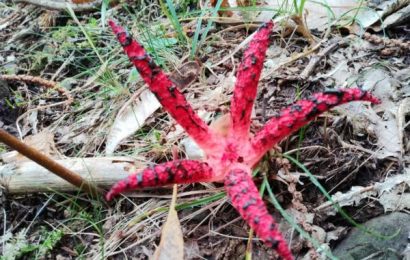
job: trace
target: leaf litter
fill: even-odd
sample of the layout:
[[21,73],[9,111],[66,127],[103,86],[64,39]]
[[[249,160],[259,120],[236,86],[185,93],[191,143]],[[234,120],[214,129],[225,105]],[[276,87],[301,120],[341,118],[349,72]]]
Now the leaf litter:
[[[349,208],[380,209],[359,216],[359,221],[364,221],[386,211],[408,210],[408,199],[409,127],[409,56],[404,52],[380,57],[381,46],[354,35],[342,38],[348,40],[347,47],[341,46],[320,61],[311,75],[302,81],[289,76],[300,74],[313,56],[306,51],[309,45],[298,33],[281,38],[279,31],[268,54],[258,103],[254,110],[255,123],[252,127],[255,132],[266,117],[275,113],[279,108],[301,95],[333,86],[342,87],[357,85],[370,90],[383,99],[383,103],[373,108],[365,105],[347,106],[333,111],[310,125],[302,138],[295,136],[281,143],[281,149],[299,154],[299,159],[330,189],[336,187],[333,198]],[[107,151],[134,156],[138,155],[153,162],[159,162],[171,156],[167,148],[176,143],[184,150],[183,134],[176,129],[174,123],[159,110],[145,114],[141,123],[136,124],[135,113],[143,113],[140,109],[133,110],[124,105],[132,95],[105,87],[107,79],[105,70],[81,77],[70,84],[70,92],[78,102],[72,110],[56,107],[23,117],[23,138],[46,128],[54,132],[55,145],[61,154],[72,157],[92,157]],[[158,231],[165,220],[167,211],[157,210],[169,206],[170,189],[138,191],[129,199],[121,199],[115,207],[104,208],[104,249],[100,248],[99,240],[81,233],[64,236],[65,246],[73,249],[79,244],[74,237],[90,242],[82,253],[77,251],[74,255],[98,258],[102,256],[115,258],[124,253],[131,257],[146,257],[153,254],[160,235]],[[216,25],[206,43],[208,52],[199,54],[204,68],[197,79],[185,88],[185,92],[208,122],[215,121],[226,109],[232,89],[229,83],[244,45],[232,52],[232,49],[247,40],[246,30],[237,29],[225,30],[229,25]],[[185,245],[192,245],[194,253],[204,257],[241,257],[243,242],[237,237],[247,239],[247,227],[238,221],[231,223],[237,216],[226,203],[211,203],[198,207],[192,207],[179,211],[182,230],[195,230],[185,238]],[[327,204],[323,197],[310,187],[306,177],[291,166],[289,173],[300,176],[295,189],[287,190],[287,183],[274,181],[276,174],[288,166],[270,161],[267,173],[271,178],[283,206],[288,207],[301,222],[311,225],[321,242],[334,246],[334,241],[343,237],[349,227],[346,223],[334,220],[328,215],[332,208],[327,206],[319,211],[314,209]],[[5,52],[0,53],[0,61],[7,61],[4,68],[20,72],[19,66],[29,67],[22,57],[28,43],[36,43],[36,37],[15,38],[13,44],[19,48],[14,52],[7,42],[15,30],[21,30],[18,24],[24,21],[24,14],[5,6],[2,19],[11,14],[13,19],[0,23],[0,35]],[[1,201],[7,213],[5,238],[10,239],[10,234],[22,241],[30,237],[36,238],[37,232],[26,234],[27,238],[21,238],[19,234],[30,215],[30,208],[36,208],[45,198],[40,195],[12,196],[9,202]],[[12,89],[31,102],[22,107],[22,112],[57,101],[59,95],[47,93],[38,88],[13,82]],[[178,194],[179,203],[186,203],[211,196],[218,191],[218,184],[208,184],[204,187],[180,186]],[[129,118],[122,123],[131,122],[146,136],[129,132],[107,148],[110,133],[120,118]],[[54,226],[67,219],[57,201],[42,212],[43,220]],[[328,17],[315,12],[321,10],[308,7],[307,25],[322,32],[327,29]],[[83,58],[76,56],[55,80],[61,81],[78,73]],[[141,21],[153,19],[160,8],[155,2],[141,1]],[[40,67],[41,75],[53,74],[62,63],[52,59],[50,64]],[[301,197],[300,203],[306,206],[307,212],[293,207],[290,200]],[[295,250],[302,252],[310,247],[305,241],[299,240],[295,244]],[[120,67],[123,60],[112,66],[122,73],[119,78],[130,73],[129,68]],[[273,257],[259,242],[254,241],[255,260],[258,251],[266,251],[268,256]],[[141,81],[125,87],[135,94],[142,85]],[[58,244],[52,256],[74,254],[62,250]],[[97,234],[88,224],[80,223],[85,232]],[[11,223],[24,216],[20,226],[11,229]],[[34,21],[41,9],[25,15]],[[152,139],[164,148],[154,153]],[[177,57],[182,57],[190,50],[176,49]],[[329,43],[326,39],[316,50],[322,50]],[[56,22],[65,27],[65,20],[58,16]],[[33,67],[26,72],[35,75],[38,69]],[[115,15],[124,11],[120,8],[110,11]],[[81,21],[91,21],[88,16],[79,16]],[[193,148],[184,151],[189,155],[197,150]],[[324,35],[313,30],[313,34],[319,38]],[[106,45],[116,46],[111,38]],[[82,82],[86,82],[87,93],[82,88]],[[81,37],[73,37],[74,41],[81,41]],[[69,205],[62,197],[59,202]],[[73,224],[68,221],[66,225],[71,229]],[[344,184],[336,186],[346,177]],[[235,237],[227,239],[223,234]],[[6,124],[11,130],[13,124]],[[330,37],[337,34],[334,30]]]

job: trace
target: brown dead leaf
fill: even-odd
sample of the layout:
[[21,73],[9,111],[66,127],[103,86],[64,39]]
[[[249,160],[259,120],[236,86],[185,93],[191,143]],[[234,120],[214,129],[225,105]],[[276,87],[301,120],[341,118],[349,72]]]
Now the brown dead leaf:
[[177,212],[175,209],[175,204],[177,192],[177,185],[174,185],[172,201],[171,204],[167,219],[163,227],[160,243],[155,252],[152,258],[154,260],[164,260],[173,259],[178,260],[183,259],[184,253],[184,244],[182,230],[180,224]]
[[[40,151],[46,155],[51,156],[60,155],[55,145],[54,138],[54,134],[47,129],[43,129],[40,133],[34,135],[28,136],[24,138],[24,143]],[[16,162],[30,161],[31,160],[15,151],[11,151],[13,152],[6,153],[2,155],[2,160],[7,163]]]
[[[218,15],[221,17],[231,17],[233,15],[232,11],[218,11]],[[229,0],[222,0],[221,6],[220,7],[224,9],[230,7],[230,5],[228,1]],[[215,7],[218,1],[216,0],[211,0],[210,2],[213,7]]]
[[194,81],[197,79],[200,72],[201,67],[199,61],[190,61],[183,64],[174,71],[169,76],[169,77],[174,84],[181,90],[188,86]]

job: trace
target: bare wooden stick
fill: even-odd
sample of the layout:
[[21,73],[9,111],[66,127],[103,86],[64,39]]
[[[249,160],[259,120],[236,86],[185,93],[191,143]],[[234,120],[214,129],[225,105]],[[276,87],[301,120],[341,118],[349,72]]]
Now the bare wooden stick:
[[311,58],[308,65],[307,65],[304,70],[300,75],[301,80],[305,80],[312,74],[314,70],[317,66],[320,61],[330,53],[334,51],[341,46],[344,46],[348,43],[342,39],[336,38],[329,41],[329,45]]
[[[72,3],[71,3],[67,1],[61,1],[53,0],[55,1],[45,0],[16,0],[15,2],[19,2],[32,4],[41,7],[48,9],[57,10],[65,10],[69,6],[73,11],[78,12],[82,12],[87,11],[96,10],[101,3],[101,0],[87,1],[72,1]],[[85,3],[80,3],[83,2]]]
[[100,193],[99,189],[90,183],[84,180],[82,177],[63,166],[58,163],[54,160],[45,155],[39,151],[25,144],[15,137],[11,135],[4,130],[0,128],[0,142],[4,143],[28,158],[34,161],[48,170],[53,173],[64,179],[70,183],[78,187],[82,190],[92,195],[92,196],[96,196]]
[[[68,192],[78,190],[76,187],[58,176],[53,174],[48,170],[32,161],[27,160],[25,161],[18,160],[4,165],[0,165],[0,185],[6,188],[8,194],[23,194],[37,192],[47,192],[51,191]],[[128,157],[120,157],[79,158],[68,158],[55,161],[75,172],[86,180],[101,188],[108,188],[120,180],[125,178],[129,175],[129,171],[133,169],[140,169],[144,168],[146,163],[143,159],[139,159]],[[10,155],[6,156],[5,157],[13,157]]]

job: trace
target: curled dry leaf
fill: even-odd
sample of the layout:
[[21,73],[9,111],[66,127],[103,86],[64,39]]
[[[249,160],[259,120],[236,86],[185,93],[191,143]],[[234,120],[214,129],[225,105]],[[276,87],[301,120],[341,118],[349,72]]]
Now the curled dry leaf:
[[154,94],[148,90],[144,90],[139,96],[134,99],[132,103],[127,103],[126,106],[121,109],[116,118],[107,139],[105,152],[108,155],[112,154],[120,142],[131,135],[136,131],[141,128],[147,119],[161,106]]
[[[52,156],[58,156],[60,155],[55,145],[54,140],[54,134],[49,131],[49,129],[44,129],[37,134],[28,136],[24,138],[24,143],[38,150],[47,155]],[[1,159],[6,163],[19,163],[27,161],[32,161],[16,151],[12,151],[1,155]]]
[[386,70],[377,68],[370,68],[364,74],[362,79],[363,85],[363,89],[368,90],[373,89],[377,96],[381,97],[382,103],[374,109],[366,105],[355,103],[350,103],[345,106],[336,108],[339,113],[347,117],[351,121],[354,128],[354,132],[358,133],[363,132],[368,132],[377,138],[378,150],[374,153],[378,159],[382,159],[389,157],[399,158],[402,150],[402,140],[400,140],[400,130],[398,126],[398,111],[399,105],[396,101],[401,94],[398,90],[401,84],[391,76]]
[[159,245],[156,250],[152,259],[155,260],[169,260],[167,259],[176,260],[183,259],[184,251],[184,246],[183,235],[178,216],[177,212],[175,209],[175,204],[177,193],[177,185],[174,185],[172,201],[171,204],[167,219],[163,227],[161,235],[161,240]]
[[[116,118],[107,139],[105,152],[108,155],[112,154],[121,141],[130,136],[142,127],[146,121],[161,105],[153,93],[149,90],[145,90],[133,98],[131,102],[127,102],[121,109]],[[200,67],[199,63],[196,61],[192,61],[183,64],[178,68],[169,76],[173,82],[179,89],[183,89],[189,85],[198,78]]]
[[[382,182],[376,182],[374,185],[366,187],[358,186],[353,186],[347,193],[337,192],[332,197],[333,201],[342,207],[347,206],[357,206],[361,201],[370,197],[379,196],[379,201],[383,206],[386,212],[389,211],[394,211],[406,209],[410,209],[410,196],[409,192],[402,192],[410,188],[410,167],[404,170],[403,174],[395,175],[388,178]],[[318,210],[325,210],[327,215],[332,216],[336,214],[336,210],[332,207],[331,208],[332,202],[328,201],[315,209]]]
[[188,86],[197,79],[201,68],[200,63],[199,61],[190,61],[183,64],[168,76],[171,80],[178,88],[182,90]]
[[[410,1],[408,0],[388,0],[386,1],[371,1],[367,4],[367,8],[362,8],[360,9],[356,18],[357,23],[361,25],[362,28],[366,28],[371,27],[376,31],[380,31],[387,25],[395,24],[394,21],[402,16],[399,11],[397,15],[395,12],[403,8],[404,9],[409,5]],[[382,26],[378,26],[382,21]],[[403,11],[402,14],[406,14]],[[386,19],[388,22],[386,25]]]

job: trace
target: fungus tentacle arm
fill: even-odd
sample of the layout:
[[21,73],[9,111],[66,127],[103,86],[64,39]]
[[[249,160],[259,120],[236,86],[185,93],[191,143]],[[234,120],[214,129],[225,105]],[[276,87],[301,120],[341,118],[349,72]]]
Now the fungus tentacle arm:
[[265,54],[269,44],[269,38],[273,27],[273,23],[269,22],[260,27],[254,36],[243,56],[243,59],[239,67],[235,86],[233,96],[231,102],[232,135],[241,141],[245,141],[248,137],[251,119],[251,114],[257,91],[258,84],[265,58]]
[[243,167],[239,166],[239,167],[230,169],[225,178],[225,188],[231,201],[233,206],[246,221],[255,232],[257,236],[269,246],[276,250],[280,256],[286,260],[292,260],[293,258],[286,242],[278,229],[278,227],[273,218],[268,212],[266,207],[258,192],[257,188],[253,182],[251,176],[250,168]]
[[147,84],[150,89],[156,96],[163,107],[187,132],[195,141],[198,145],[206,151],[211,150],[213,146],[217,144],[217,139],[216,135],[208,126],[194,111],[184,96],[175,85],[158,65],[154,63],[153,59],[149,56],[143,47],[136,41],[120,26],[116,25],[113,21],[109,21],[109,24],[114,32],[130,60],[137,69],[143,79]]
[[108,201],[120,193],[139,188],[164,186],[164,185],[185,183],[206,182],[213,178],[213,172],[211,167],[207,163],[193,160],[175,160],[147,168],[137,173],[131,175],[115,184],[105,196]]
[[268,121],[265,125],[254,137],[251,141],[255,156],[253,160],[256,163],[263,155],[277,143],[309,122],[322,113],[336,106],[353,101],[369,101],[376,104],[381,102],[378,99],[369,93],[358,88],[353,88],[351,89],[343,89],[327,91],[315,94],[305,100],[299,100],[292,105],[282,110],[279,114]]

